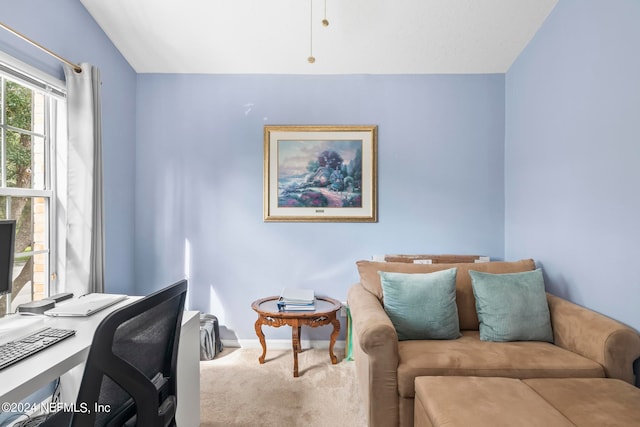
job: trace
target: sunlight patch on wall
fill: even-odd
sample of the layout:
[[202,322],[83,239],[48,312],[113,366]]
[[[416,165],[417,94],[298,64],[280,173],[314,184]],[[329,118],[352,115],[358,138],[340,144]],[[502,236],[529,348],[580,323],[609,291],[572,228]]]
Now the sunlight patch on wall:
[[210,312],[214,314],[218,319],[220,325],[226,325],[226,315],[223,304],[217,294],[212,283],[210,286],[210,301],[209,306]]
[[184,278],[188,281],[187,294],[185,304],[185,310],[190,310],[190,290],[193,285],[190,283],[191,261],[191,245],[188,239],[185,237],[184,250]]
[[187,280],[191,279],[190,278],[191,262],[191,246],[189,240],[185,238],[184,257],[184,275]]

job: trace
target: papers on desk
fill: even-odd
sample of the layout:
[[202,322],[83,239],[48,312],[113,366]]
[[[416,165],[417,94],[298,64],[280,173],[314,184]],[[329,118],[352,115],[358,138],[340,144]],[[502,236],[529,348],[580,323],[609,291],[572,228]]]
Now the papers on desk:
[[315,311],[315,296],[313,290],[307,289],[284,288],[281,293],[278,303],[278,309],[281,311]]

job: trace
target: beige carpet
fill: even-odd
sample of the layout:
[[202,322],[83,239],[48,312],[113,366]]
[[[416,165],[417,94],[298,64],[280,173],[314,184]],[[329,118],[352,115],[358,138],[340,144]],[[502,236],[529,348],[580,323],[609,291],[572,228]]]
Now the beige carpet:
[[258,349],[248,349],[233,348],[226,349],[213,360],[201,362],[201,426],[242,427],[296,426],[313,427],[337,427],[341,426],[364,427],[366,423],[355,383],[355,362],[343,360],[344,350],[335,350],[339,363],[332,366],[327,349],[305,349],[299,356],[299,378],[292,377],[293,359],[292,350],[268,350],[265,363],[260,366],[258,359],[262,351]]

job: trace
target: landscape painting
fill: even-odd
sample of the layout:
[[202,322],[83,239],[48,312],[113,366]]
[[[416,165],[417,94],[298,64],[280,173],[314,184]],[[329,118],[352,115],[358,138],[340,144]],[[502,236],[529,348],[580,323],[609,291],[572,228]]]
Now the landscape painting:
[[376,220],[376,126],[265,126],[265,221],[348,221],[371,222]]
[[278,142],[278,207],[362,207],[361,193],[362,183],[362,140],[335,141],[323,140],[318,141],[310,140],[283,140]]

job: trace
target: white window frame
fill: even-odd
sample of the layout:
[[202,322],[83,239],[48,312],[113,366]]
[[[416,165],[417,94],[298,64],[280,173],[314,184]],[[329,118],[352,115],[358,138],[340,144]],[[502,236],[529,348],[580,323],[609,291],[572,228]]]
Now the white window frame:
[[[64,264],[66,233],[66,219],[64,218],[66,194],[66,148],[67,142],[66,119],[66,83],[1,51],[0,50],[0,72],[6,79],[11,80],[45,95],[45,118],[44,129],[45,147],[49,147],[45,153],[45,176],[44,189],[0,187],[0,196],[23,197],[45,197],[49,199],[48,208],[48,251],[34,251],[27,253],[33,255],[49,252],[49,261],[45,273],[45,292],[49,295],[55,293],[62,278],[58,272],[64,272]],[[13,130],[4,123],[0,123],[0,131]],[[7,298],[7,310],[11,309],[11,298],[10,293]],[[31,135],[40,137],[42,135],[31,132]],[[15,253],[16,257],[26,253]],[[3,162],[0,167],[5,167]],[[3,101],[7,98],[3,96]]]

